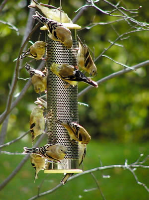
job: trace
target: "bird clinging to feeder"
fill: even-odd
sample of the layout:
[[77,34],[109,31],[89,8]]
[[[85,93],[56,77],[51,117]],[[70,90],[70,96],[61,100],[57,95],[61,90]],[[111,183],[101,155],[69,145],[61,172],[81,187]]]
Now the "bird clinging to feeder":
[[40,170],[44,170],[45,168],[45,162],[46,162],[45,158],[38,154],[30,154],[31,160],[31,164],[35,170],[35,179],[34,180],[38,178],[38,174]]
[[46,42],[42,41],[37,41],[32,45],[30,46],[28,50],[24,52],[20,55],[20,59],[22,59],[26,57],[30,57],[35,59],[37,60],[44,59],[43,57],[45,53],[46,46]]
[[92,76],[96,75],[97,73],[97,68],[91,56],[87,45],[85,44],[83,44],[83,43],[79,37],[78,36],[79,42],[79,48],[77,56],[78,66],[80,67],[85,71]]
[[38,70],[31,67],[30,66],[30,65],[26,63],[25,67],[26,69],[29,73],[30,74],[32,83],[34,87],[35,92],[38,93],[45,92],[47,88],[47,74],[45,74],[46,72],[45,70],[43,71]]
[[53,63],[50,68],[52,72],[58,76],[63,80],[69,83],[70,85],[75,86],[77,85],[77,82],[81,82],[81,81],[89,84],[97,88],[98,86],[98,84],[94,81],[87,77],[80,71],[75,66],[67,64],[63,63],[65,64],[59,64]]
[[44,134],[45,124],[45,120],[43,114],[43,109],[37,106],[38,107],[35,107],[32,111],[30,115],[30,128],[32,139],[32,143],[37,136],[42,134],[43,132]]
[[72,46],[72,38],[71,31],[67,28],[64,26],[63,25],[63,24],[58,22],[54,20],[51,20],[47,18],[42,16],[39,12],[35,11],[36,15],[33,15],[32,17],[42,23],[46,26],[49,34],[48,33],[49,38],[53,39],[52,40],[61,42],[65,46],[68,48],[71,48]]
[[38,148],[30,148],[24,147],[24,152],[23,152],[24,154],[31,153],[38,154],[47,159],[50,161],[57,162],[55,163],[60,162],[60,160],[64,159],[65,156],[67,152],[67,148],[63,145],[58,145],[60,144],[54,145],[47,144],[43,146]]
[[61,120],[57,120],[56,122],[66,128],[70,137],[70,140],[74,140],[80,142],[82,144],[88,144],[91,139],[91,137],[84,127],[82,127],[82,126],[75,122],[62,122]]

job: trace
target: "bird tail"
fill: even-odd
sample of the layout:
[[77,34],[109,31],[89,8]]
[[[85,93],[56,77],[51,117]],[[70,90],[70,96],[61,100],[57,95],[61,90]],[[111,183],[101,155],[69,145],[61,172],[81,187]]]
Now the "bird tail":
[[63,185],[67,182],[68,178],[72,176],[74,174],[72,173],[67,173],[63,178],[61,181],[61,182]]
[[38,148],[30,148],[24,147],[24,153],[23,151],[24,154],[33,153],[37,153],[38,149],[37,151]]
[[32,0],[30,5],[27,7],[31,8],[35,8],[40,4],[34,0]]
[[98,86],[98,84],[94,81],[84,75],[81,71],[77,70],[75,72],[75,77],[76,79],[74,80],[78,81],[82,81],[87,83],[97,88]]
[[29,73],[31,77],[35,74],[35,69],[31,67],[27,62],[25,66],[26,69]]
[[98,88],[98,84],[94,81],[87,77],[84,81],[85,82],[97,88]]

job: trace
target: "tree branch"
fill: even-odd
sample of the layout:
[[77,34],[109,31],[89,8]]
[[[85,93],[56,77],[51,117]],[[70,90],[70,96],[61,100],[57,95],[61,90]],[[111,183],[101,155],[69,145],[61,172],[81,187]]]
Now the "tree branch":
[[98,181],[94,174],[92,172],[90,173],[95,181],[96,184],[98,189],[99,190],[101,195],[103,199],[103,200],[107,200],[106,199],[101,189]]
[[1,12],[8,0],[3,0],[3,1],[0,6],[0,12]]
[[0,149],[4,147],[8,146],[16,142],[21,139],[29,133],[31,131],[28,131],[22,134],[22,135],[15,139],[2,145],[0,145]]
[[[149,65],[149,60],[148,60],[146,61],[145,61],[136,65],[135,65],[130,68],[127,68],[126,70],[126,68],[117,72],[110,74],[110,75],[103,78],[97,81],[98,85],[105,82],[106,81],[115,77],[129,72],[133,70],[131,68],[133,68],[135,70],[141,67],[144,67]],[[78,94],[78,98],[79,97],[83,95],[87,92],[92,88],[94,87],[91,86],[89,86],[87,87]]]
[[[0,184],[0,190],[2,190],[15,176],[21,169],[30,156],[30,154],[29,154],[27,155],[26,155],[20,163],[8,177]],[[35,147],[37,147],[40,143],[45,137],[45,134],[42,134],[34,146]]]
[[10,26],[10,28],[16,31],[17,35],[19,35],[19,31],[18,28],[9,22],[7,22],[0,20],[0,23],[6,24],[6,25]]
[[[127,166],[126,161],[124,165],[115,165],[103,166],[99,167],[84,171],[84,172],[74,175],[67,180],[67,182],[68,182],[80,176],[91,173],[96,172],[94,171],[104,170],[116,168],[128,169],[130,172],[130,169],[135,168],[144,168],[149,169],[149,166],[142,165],[136,164],[132,164],[128,165]],[[61,183],[59,184],[55,187],[45,192],[39,194],[27,200],[34,200],[41,197],[45,195],[51,194],[52,193],[64,185]],[[148,192],[149,190],[145,184],[138,181],[138,178],[137,180],[135,176],[133,177],[136,179],[138,184],[143,186]]]

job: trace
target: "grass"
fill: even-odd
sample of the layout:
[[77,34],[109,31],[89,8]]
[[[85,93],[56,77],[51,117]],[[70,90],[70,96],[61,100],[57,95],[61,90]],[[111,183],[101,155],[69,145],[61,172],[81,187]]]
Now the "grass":
[[[134,144],[122,144],[118,143],[94,141],[92,140],[88,145],[87,154],[83,165],[83,169],[86,170],[100,166],[102,160],[102,165],[124,164],[126,158],[129,164],[135,162],[142,152],[145,156],[149,154],[148,149],[148,143]],[[124,170],[119,168],[109,169],[110,170],[99,171],[93,172],[99,183],[101,189],[106,199],[107,200],[148,200],[148,192],[144,188],[144,187],[137,184],[132,174],[128,170]],[[44,174],[43,171],[40,172],[38,178],[34,184],[34,170],[31,166],[29,159],[16,176],[12,180],[0,193],[0,200],[9,200],[15,198],[15,200],[26,200],[37,194],[38,186],[42,183],[41,192],[51,189],[59,183],[63,176],[62,174]],[[80,199],[89,200],[93,199],[94,200],[102,200],[101,194],[99,190],[93,188],[98,188],[91,174],[87,174],[79,177],[70,181],[65,185],[61,187],[57,190],[47,196],[44,196],[39,199],[45,200],[50,199],[55,200],[59,199],[64,200],[75,200]],[[14,170],[21,160],[22,160],[23,156],[13,156],[1,154],[0,177],[1,182]],[[149,186],[149,182],[147,176],[149,172],[145,169],[138,169],[135,171],[140,181],[144,183]],[[11,152],[19,151],[17,152],[22,152],[22,147],[27,145],[23,141],[12,145],[8,148],[2,149]],[[111,178],[103,178],[103,175],[109,175]],[[86,189],[88,192],[83,191]]]

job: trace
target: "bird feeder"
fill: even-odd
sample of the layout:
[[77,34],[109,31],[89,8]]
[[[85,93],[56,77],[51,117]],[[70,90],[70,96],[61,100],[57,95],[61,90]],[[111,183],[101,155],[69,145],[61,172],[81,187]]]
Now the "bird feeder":
[[48,71],[47,90],[47,125],[48,143],[52,145],[57,144],[63,145],[67,147],[67,153],[64,159],[59,163],[49,162],[44,171],[46,173],[80,173],[83,171],[79,169],[78,152],[78,142],[74,141],[70,141],[70,138],[66,129],[61,125],[55,122],[59,120],[66,122],[77,122],[77,124],[79,120],[78,115],[78,102],[77,98],[78,90],[78,86],[74,87],[65,82],[57,76],[50,70],[50,66],[54,63],[60,64],[64,63],[69,64],[75,66],[77,65],[76,55],[78,46],[77,45],[76,34],[76,30],[72,30],[73,46],[70,48],[65,47],[63,44],[57,41],[54,41],[47,37],[47,67]]

